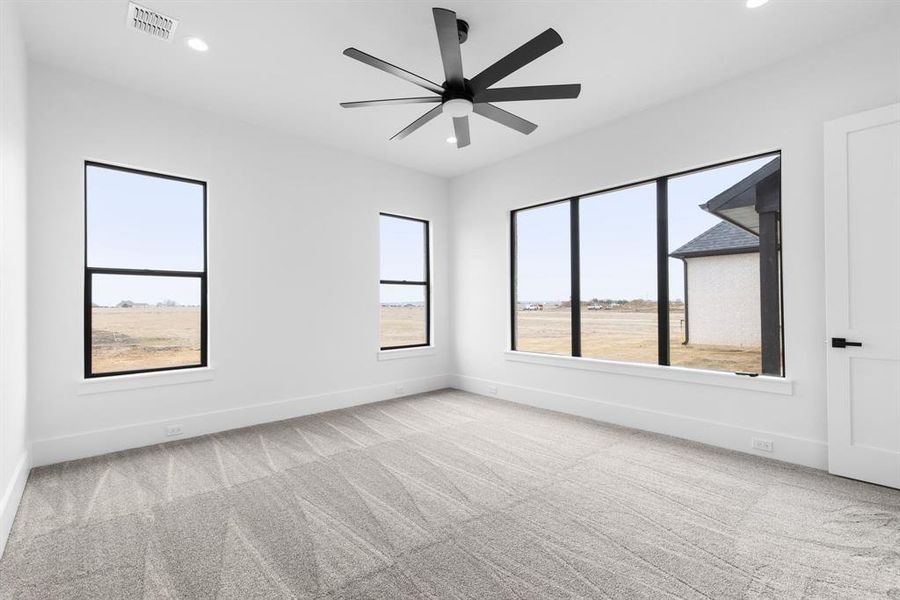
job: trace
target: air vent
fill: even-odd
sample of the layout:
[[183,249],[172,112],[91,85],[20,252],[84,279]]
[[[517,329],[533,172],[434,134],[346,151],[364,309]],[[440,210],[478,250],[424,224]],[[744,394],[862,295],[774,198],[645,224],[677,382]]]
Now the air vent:
[[127,21],[126,26],[137,31],[142,32],[162,40],[170,42],[179,21],[152,10],[140,6],[133,3],[129,3]]

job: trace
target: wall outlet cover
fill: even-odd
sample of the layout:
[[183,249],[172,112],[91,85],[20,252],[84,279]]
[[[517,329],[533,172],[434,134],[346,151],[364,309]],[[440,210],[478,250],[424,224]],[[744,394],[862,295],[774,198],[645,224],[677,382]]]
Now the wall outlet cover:
[[178,436],[183,434],[184,430],[183,425],[178,424],[166,426],[165,431],[167,437]]
[[752,440],[752,447],[757,450],[768,452],[773,452],[773,441],[768,439],[754,437]]

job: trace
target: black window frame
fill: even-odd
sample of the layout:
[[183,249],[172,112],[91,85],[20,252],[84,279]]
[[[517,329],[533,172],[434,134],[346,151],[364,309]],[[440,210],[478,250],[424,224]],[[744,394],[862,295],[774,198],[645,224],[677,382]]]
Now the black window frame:
[[[670,348],[668,214],[668,179],[680,177],[765,157],[781,158],[783,150],[777,149],[687,170],[668,174],[567,197],[512,209],[510,216],[510,351],[516,351],[517,279],[516,217],[519,212],[561,203],[568,203],[570,210],[570,265],[571,357],[581,358],[581,310],[580,227],[579,204],[581,198],[656,183],[656,231],[658,339],[658,366],[670,366]],[[762,373],[736,373],[751,376],[764,375],[782,378],[786,377],[783,272],[782,215],[779,209],[775,222],[778,256],[778,317],[780,323],[778,345],[780,365],[780,373],[765,373],[765,358]],[[777,183],[777,197],[781,197],[780,168]],[[677,367],[698,370],[706,370],[693,367]]]
[[[426,331],[426,343],[391,346],[382,346],[379,339],[379,349],[383,351],[425,347],[431,346],[431,279],[430,250],[431,222],[425,219],[384,212],[379,212],[379,223],[381,217],[397,218],[422,224],[424,231],[424,257],[425,265],[424,280],[395,280],[381,279],[381,267],[379,263],[379,295],[381,285],[393,285],[424,286],[425,291]],[[380,255],[382,240],[379,234],[379,257]],[[379,338],[380,332],[380,314],[379,316]],[[379,307],[381,306],[379,298]]]
[[[173,371],[208,367],[208,231],[207,203],[208,195],[207,182],[189,178],[85,159],[83,170],[84,224],[84,378],[89,379],[146,373]],[[203,271],[194,271],[92,267],[88,263],[88,205],[87,172],[90,167],[103,168],[128,173],[199,185],[203,191]],[[92,281],[94,275],[112,275],[174,277],[194,278],[200,280],[200,362],[193,364],[98,373],[92,373]]]

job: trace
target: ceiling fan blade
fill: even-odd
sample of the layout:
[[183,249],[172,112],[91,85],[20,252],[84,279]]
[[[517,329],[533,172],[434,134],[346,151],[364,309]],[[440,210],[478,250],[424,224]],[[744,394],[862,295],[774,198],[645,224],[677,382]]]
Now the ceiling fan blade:
[[578,98],[581,90],[581,84],[564,84],[560,85],[526,86],[518,87],[486,89],[475,96],[474,102],[493,102],[539,100]]
[[442,113],[442,104],[433,108],[421,116],[389,139],[393,140],[395,139],[399,140],[404,138]]
[[478,103],[474,105],[473,111],[478,114],[522,133],[528,135],[536,129],[537,125],[493,105],[486,103]]
[[458,34],[456,13],[447,9],[433,8],[433,13],[446,81],[455,86],[462,86],[464,82],[459,39]]
[[480,73],[470,80],[470,86],[476,95],[507,76],[555,48],[563,43],[562,39],[556,31],[550,28],[524,44]]
[[398,77],[412,83],[416,84],[437,94],[443,94],[445,90],[439,85],[431,81],[370,55],[355,48],[348,48],[344,50],[343,54],[349,57]]
[[353,108],[377,106],[402,105],[408,104],[431,103],[441,102],[441,98],[436,96],[430,97],[417,97],[403,98],[385,99],[364,101],[344,102],[339,104],[344,108]]
[[470,145],[470,133],[468,116],[461,117],[453,117],[454,135],[456,139],[457,148],[461,148]]

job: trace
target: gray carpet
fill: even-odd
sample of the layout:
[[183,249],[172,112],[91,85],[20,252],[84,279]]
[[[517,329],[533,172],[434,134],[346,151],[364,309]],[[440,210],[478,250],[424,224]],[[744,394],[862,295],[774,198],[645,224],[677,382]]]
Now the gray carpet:
[[449,390],[36,469],[31,474],[0,569],[0,598],[95,599],[470,598],[474,599],[637,598],[877,598],[900,599],[900,492],[833,477],[817,471]]

